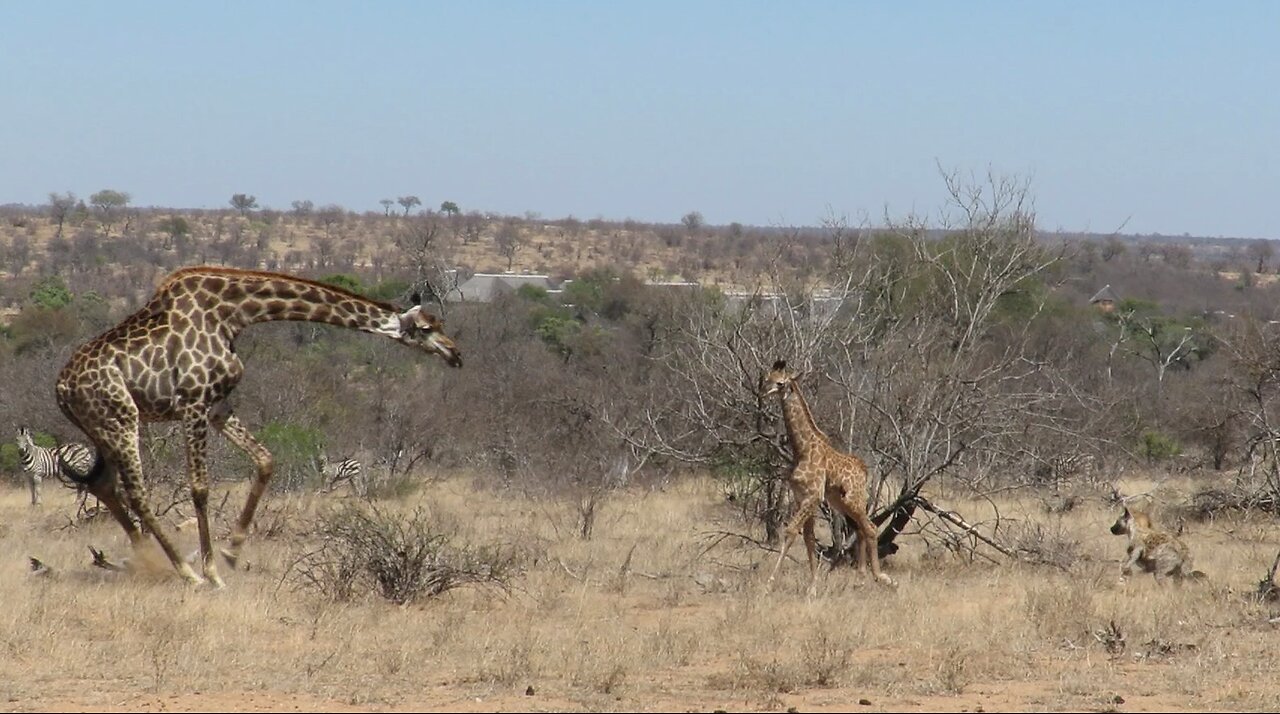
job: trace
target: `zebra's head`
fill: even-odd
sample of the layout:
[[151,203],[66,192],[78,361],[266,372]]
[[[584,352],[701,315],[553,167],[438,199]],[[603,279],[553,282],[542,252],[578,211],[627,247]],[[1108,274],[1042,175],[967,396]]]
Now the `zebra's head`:
[[21,426],[18,431],[17,443],[20,448],[25,451],[30,449],[34,444],[29,428],[25,426]]

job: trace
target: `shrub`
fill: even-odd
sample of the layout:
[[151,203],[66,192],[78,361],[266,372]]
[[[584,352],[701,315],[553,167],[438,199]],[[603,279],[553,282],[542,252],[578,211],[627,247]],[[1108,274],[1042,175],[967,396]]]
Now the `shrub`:
[[29,294],[31,302],[40,307],[52,309],[62,308],[71,303],[73,297],[61,277],[54,275],[42,279],[33,286]]
[[346,274],[338,273],[325,276],[320,278],[319,282],[341,288],[356,294],[364,294],[364,287],[361,281],[357,277]]
[[272,486],[285,490],[295,490],[305,486],[308,481],[319,478],[315,465],[318,461],[323,443],[323,434],[317,429],[288,422],[271,421],[261,429],[259,439],[272,454],[275,462],[275,478]]
[[373,299],[388,302],[395,302],[406,298],[411,287],[410,283],[404,280],[391,278],[380,282],[367,291],[367,296]]
[[1142,454],[1150,461],[1159,461],[1175,457],[1181,453],[1181,445],[1172,437],[1154,430],[1147,430],[1142,433],[1142,439],[1139,447]]
[[422,597],[433,597],[465,584],[488,584],[507,589],[508,581],[519,571],[518,557],[497,548],[458,548],[450,545],[452,535],[439,530],[422,511],[417,509],[408,517],[387,513],[371,506],[350,505],[321,515],[308,533],[318,541],[318,545],[298,559],[293,568],[296,583],[336,601],[348,601],[370,590],[397,604],[405,604]]

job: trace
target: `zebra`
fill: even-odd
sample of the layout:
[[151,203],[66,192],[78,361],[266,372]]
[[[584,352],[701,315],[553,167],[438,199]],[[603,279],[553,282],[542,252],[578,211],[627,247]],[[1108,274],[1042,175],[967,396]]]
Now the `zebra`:
[[71,481],[75,481],[66,469],[70,469],[77,474],[85,474],[89,472],[94,460],[94,453],[89,447],[81,443],[71,442],[47,448],[36,445],[28,428],[24,426],[19,429],[17,443],[19,448],[22,466],[27,475],[31,496],[31,506],[38,506],[42,504],[41,485],[44,478],[52,476]]
[[335,462],[330,462],[325,454],[321,453],[319,457],[319,469],[324,482],[321,492],[329,492],[337,489],[344,481],[358,491],[363,487],[363,466],[360,461],[353,458],[345,458]]

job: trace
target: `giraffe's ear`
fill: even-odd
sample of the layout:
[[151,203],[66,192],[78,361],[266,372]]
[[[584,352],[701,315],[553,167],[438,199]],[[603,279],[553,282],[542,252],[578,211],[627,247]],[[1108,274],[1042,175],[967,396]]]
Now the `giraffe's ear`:
[[786,360],[777,360],[773,365],[772,370],[782,370],[786,368]]

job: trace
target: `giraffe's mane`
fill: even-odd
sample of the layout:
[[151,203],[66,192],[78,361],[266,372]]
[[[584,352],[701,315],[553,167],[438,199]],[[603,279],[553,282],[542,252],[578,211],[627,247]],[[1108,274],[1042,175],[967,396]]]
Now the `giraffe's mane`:
[[214,275],[230,278],[259,278],[269,280],[280,280],[324,289],[352,299],[371,303],[392,312],[402,312],[403,308],[384,301],[376,300],[335,285],[294,275],[277,272],[234,268],[219,266],[188,266],[172,272],[157,289],[157,293],[163,291],[173,283],[192,275]]

